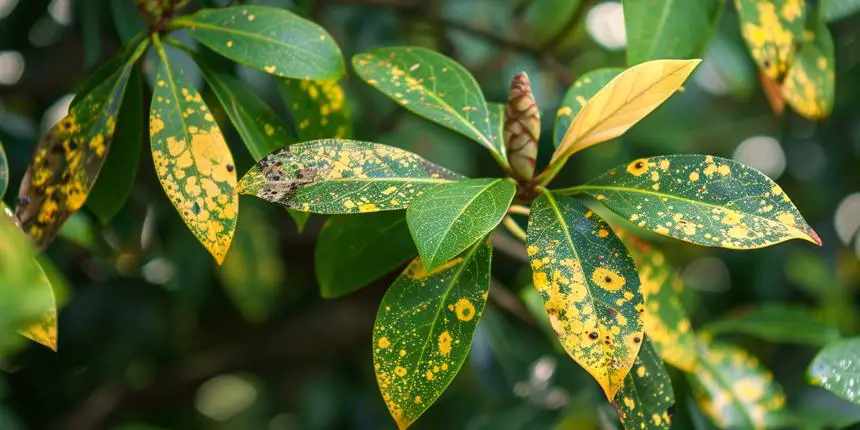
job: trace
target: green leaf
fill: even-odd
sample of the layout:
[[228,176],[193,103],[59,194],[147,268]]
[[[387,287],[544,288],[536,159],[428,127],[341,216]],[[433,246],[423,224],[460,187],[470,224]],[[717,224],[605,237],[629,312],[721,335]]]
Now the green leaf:
[[238,198],[234,191],[236,184],[236,174],[232,155],[217,124],[201,96],[180,70],[173,70],[166,57],[162,55],[152,99],[149,122],[151,147],[156,173],[167,195],[190,230],[220,264],[223,260],[232,240],[238,214]]
[[592,180],[588,184],[567,189],[590,194],[610,209],[638,226],[666,236],[701,245],[737,249],[755,249],[797,238],[821,245],[820,240],[781,188],[770,179],[754,169],[734,161],[717,157],[700,155],[674,155],[634,160],[625,166],[619,166]]
[[346,139],[352,137],[352,126],[351,111],[347,102],[343,88],[337,81],[321,81],[281,79],[278,87],[292,114],[294,125],[301,141],[329,138],[337,138]]
[[40,296],[39,301],[42,305],[39,319],[34,323],[23,327],[18,332],[23,336],[56,352],[58,348],[57,341],[58,330],[57,321],[57,312],[56,301],[53,287],[48,277],[36,258],[34,258],[32,263],[38,271],[39,277],[38,285],[34,287]]
[[386,293],[380,305],[373,331],[373,358],[377,380],[384,400],[399,428],[405,429],[432,405],[452,381],[467,357],[475,329],[483,311],[489,291],[492,248],[489,240],[482,240],[470,248],[467,252],[433,271],[426,271],[419,258],[414,259]]
[[516,186],[511,180],[501,179],[481,178],[440,185],[425,192],[419,197],[413,200],[407,211],[407,218],[410,231],[425,267],[429,270],[433,270],[468,248],[495,228],[504,218],[516,192]]
[[8,187],[9,177],[9,172],[7,156],[3,147],[2,142],[0,142],[0,199],[2,199]]
[[132,66],[133,61],[140,57],[144,51],[149,46],[150,40],[145,37],[145,33],[141,33],[134,36],[130,42],[122,48],[113,56],[93,73],[88,76],[79,87],[70,105],[70,110],[87,97],[89,93],[93,91],[98,87],[102,86],[104,82],[112,77],[121,69]]
[[849,401],[860,404],[860,390],[856,387],[860,386],[860,338],[856,337],[831,343],[824,348],[816,355],[806,373],[812,384],[820,386]]
[[762,429],[772,427],[783,420],[783,410],[785,399],[782,389],[773,379],[772,374],[760,364],[758,360],[742,349],[728,345],[716,343],[710,343],[700,340],[698,365],[694,372],[687,375],[694,396],[702,411],[720,428]]
[[809,119],[822,119],[828,116],[832,111],[835,95],[834,49],[832,37],[825,23],[821,21],[815,26],[815,32],[810,35],[811,39],[805,42],[795,58],[782,86],[782,93],[785,99],[796,112]]
[[110,0],[110,6],[115,28],[122,43],[126,44],[133,40],[136,35],[146,31],[147,27],[134,3],[126,0]]
[[315,252],[315,271],[323,298],[337,298],[358,290],[403,265],[414,257],[417,252],[411,238],[406,220],[405,212],[400,211],[389,211],[369,214],[337,216],[330,217],[323,226],[317,240]]
[[135,68],[130,76],[127,91],[118,115],[115,137],[98,178],[87,199],[86,204],[102,224],[106,224],[118,213],[125,203],[132,190],[137,172],[140,155],[143,132],[144,108],[142,80],[140,72]]
[[820,0],[819,2],[823,18],[827,21],[830,22],[836,21],[852,15],[860,11],[860,0]]
[[716,334],[736,333],[750,335],[767,341],[789,343],[793,343],[822,346],[839,339],[840,335],[838,328],[825,322],[808,308],[770,303],[766,303],[754,308],[748,308],[731,314],[710,323],[701,330]]
[[196,40],[216,52],[234,61],[281,77],[326,80],[336,79],[343,75],[345,70],[341,53],[331,35],[318,25],[283,9],[259,6],[236,6],[217,9],[202,9],[195,13],[175,20],[174,25],[188,27]]
[[346,140],[325,139],[292,145],[269,155],[254,166],[240,181],[238,192],[251,195],[295,209],[307,212],[332,214],[404,209],[421,193],[436,185],[461,179],[459,175],[431,163],[416,155],[397,148],[375,143]]
[[605,222],[583,205],[570,197],[556,196],[547,192],[539,196],[532,204],[528,227],[527,251],[533,273],[534,286],[542,298],[551,324],[566,352],[598,381],[610,402],[614,398],[639,353],[644,334],[644,323],[641,314],[645,309],[638,276],[633,261],[622,243]]
[[646,336],[632,369],[625,379],[623,385],[614,402],[616,408],[624,429],[634,430],[639,429],[670,429],[672,422],[669,410],[675,403],[674,391],[667,370]]
[[471,138],[490,150],[496,159],[506,166],[506,155],[503,139],[497,135],[502,131],[491,123],[489,110],[480,87],[474,78],[465,68],[446,56],[427,49],[415,47],[380,48],[371,52],[354,55],[352,62],[356,73],[364,80],[402,106],[416,114]]
[[[491,129],[493,133],[494,147],[502,148],[506,148],[504,140],[505,113],[506,105],[501,103],[487,103],[490,125]],[[505,157],[507,157],[507,149],[504,150]]]
[[627,64],[632,65],[655,59],[685,59],[701,57],[708,43],[717,22],[725,6],[725,0],[623,0],[624,15],[637,18],[625,20],[626,33],[628,37],[627,54]]
[[555,147],[558,147],[573,121],[587,101],[619,74],[625,70],[622,68],[603,68],[588,72],[577,79],[575,83],[569,88],[565,95],[557,112],[554,124],[553,134]]
[[740,21],[742,35],[757,65],[766,75],[780,82],[790,68],[796,52],[796,47],[802,42],[804,26],[804,0],[734,0]]

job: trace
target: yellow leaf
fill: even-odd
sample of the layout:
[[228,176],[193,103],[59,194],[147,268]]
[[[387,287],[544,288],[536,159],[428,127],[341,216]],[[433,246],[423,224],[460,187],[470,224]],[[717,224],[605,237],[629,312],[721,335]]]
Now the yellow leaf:
[[588,101],[571,124],[553,157],[554,163],[588,147],[620,136],[655,109],[680,88],[683,83],[701,61],[697,59],[691,60],[658,60],[642,63],[626,70],[613,79]]
[[57,350],[57,314],[55,297],[52,286],[48,277],[37,261],[33,260],[33,264],[38,267],[40,280],[40,289],[39,300],[40,306],[44,306],[45,310],[38,322],[31,325],[23,329],[19,330],[20,334],[29,339],[45,346],[56,352]]

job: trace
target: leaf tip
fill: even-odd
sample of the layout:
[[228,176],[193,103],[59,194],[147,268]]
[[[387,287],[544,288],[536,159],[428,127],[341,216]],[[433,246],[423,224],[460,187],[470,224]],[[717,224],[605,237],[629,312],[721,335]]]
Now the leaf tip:
[[807,232],[808,240],[820,247],[824,245],[821,239],[817,233],[810,226]]

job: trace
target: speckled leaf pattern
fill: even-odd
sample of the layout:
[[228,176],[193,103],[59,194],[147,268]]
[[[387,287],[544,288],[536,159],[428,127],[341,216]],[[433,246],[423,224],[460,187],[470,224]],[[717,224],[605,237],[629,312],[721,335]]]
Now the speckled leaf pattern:
[[475,329],[483,311],[489,291],[492,246],[488,240],[481,240],[462,255],[431,271],[425,270],[419,258],[415,259],[387,291],[380,305],[373,332],[373,359],[378,384],[384,400],[392,416],[401,430],[407,428],[434,403],[451,382],[468,355]]
[[[49,130],[36,146],[32,159],[20,188],[16,216],[24,232],[32,238],[38,248],[43,249],[50,243],[63,223],[83,206],[107,156],[114,133],[117,117],[134,63],[130,62],[117,70],[72,107],[64,118]],[[141,43],[135,55],[140,55],[147,45]]]
[[645,311],[639,280],[633,261],[622,243],[607,224],[581,203],[569,197],[544,193],[533,202],[528,225],[527,250],[533,274],[534,286],[542,298],[551,324],[566,352],[596,379],[610,401],[614,399],[639,352],[644,334],[644,322],[641,314]]
[[179,70],[173,70],[163,57],[158,70],[151,106],[149,122],[151,147],[156,173],[167,195],[190,230],[220,264],[231,244],[238,214],[238,198],[235,192],[236,174],[232,155],[218,126],[200,94],[183,75]]
[[175,24],[188,27],[196,40],[216,52],[238,63],[282,77],[302,79],[336,79],[344,74],[345,68],[340,50],[331,36],[321,27],[284,9],[260,6],[236,6],[217,9],[202,9],[192,15],[176,19]]
[[352,137],[352,130],[351,111],[346,99],[343,87],[336,81],[321,81],[284,79],[279,82],[278,87],[290,110],[294,121],[294,126],[300,140],[306,141],[327,138],[347,139]]
[[625,25],[628,43],[627,48],[627,63],[631,65],[654,59],[684,59],[701,57],[713,32],[714,27],[725,6],[725,0],[623,0],[623,8],[625,16],[638,18],[625,20]]
[[649,341],[650,337],[646,337],[632,369],[625,379],[624,384],[613,403],[625,430],[668,429],[672,427],[672,421],[669,410],[675,403],[674,391],[667,371],[662,361]]
[[811,309],[805,307],[774,303],[765,303],[756,307],[737,310],[721,318],[716,318],[701,329],[715,335],[729,333],[744,334],[768,341],[822,346],[839,339],[840,335],[838,328],[834,325],[826,322],[823,318]]
[[326,139],[292,145],[269,155],[252,168],[241,180],[239,186],[240,193],[254,195],[263,199],[305,212],[332,214],[341,214],[404,209],[420,194],[433,186],[461,179],[459,175],[433,164],[414,154],[394,147],[368,142]]
[[8,187],[9,176],[8,161],[1,141],[0,144],[0,200],[4,196],[6,191]]
[[19,331],[21,335],[56,352],[58,331],[56,302],[53,288],[48,277],[43,269],[36,259],[32,259],[34,267],[38,272],[39,279],[37,288],[40,296],[39,302],[43,304],[42,315],[37,322],[24,328]]
[[407,211],[407,218],[410,231],[425,267],[429,270],[433,270],[464,251],[495,228],[503,219],[516,192],[516,186],[511,180],[501,179],[481,178],[440,185],[427,191],[413,201]]
[[765,175],[749,167],[731,160],[711,156],[695,155],[675,155],[639,159],[613,169],[584,185],[571,188],[593,196],[607,207],[638,226],[666,236],[701,245],[737,249],[751,249],[764,247],[792,239],[803,239],[820,245],[820,240],[781,188]]
[[625,70],[622,68],[603,68],[591,71],[579,77],[567,91],[556,114],[553,132],[553,143],[555,147],[559,146],[573,121],[587,101],[619,74]]
[[628,69],[617,76],[587,101],[571,124],[553,156],[553,161],[565,158],[590,146],[604,142],[620,136],[659,106],[679,89],[701,60],[655,60],[639,64]]
[[680,273],[671,266],[661,251],[643,240],[620,228],[613,228],[632,256],[638,271],[646,308],[644,315],[645,330],[651,343],[662,358],[668,363],[687,372],[693,371],[697,359],[695,335],[691,329],[691,324],[679,296],[683,289],[683,280]]
[[809,119],[822,119],[828,116],[832,111],[835,95],[835,66],[833,41],[826,24],[822,21],[816,25],[815,33],[810,34],[811,40],[805,41],[796,56],[782,86],[782,92],[785,99],[793,109],[801,115]]
[[804,0],[734,0],[740,21],[742,35],[758,67],[770,77],[781,81],[789,69],[796,53],[796,48],[802,41],[804,22]]
[[699,345],[700,360],[694,372],[687,375],[695,398],[702,411],[720,428],[763,429],[783,420],[781,416],[785,402],[785,397],[779,384],[774,381],[771,373],[762,366],[760,362],[746,351],[734,346],[700,340]]
[[860,404],[860,338],[857,337],[834,342],[828,345],[817,354],[810,365],[807,374],[812,384],[820,386],[854,403]]
[[353,65],[357,74],[368,83],[410,111],[471,138],[490,150],[498,160],[505,160],[505,149],[502,137],[496,135],[500,132],[491,125],[487,104],[478,84],[465,68],[446,56],[427,49],[414,47],[381,48],[371,52],[359,54],[353,57]]

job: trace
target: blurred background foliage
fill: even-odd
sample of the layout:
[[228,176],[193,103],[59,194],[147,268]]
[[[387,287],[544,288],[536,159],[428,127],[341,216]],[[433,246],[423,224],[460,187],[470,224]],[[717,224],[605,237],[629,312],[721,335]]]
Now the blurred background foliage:
[[[325,219],[314,215],[301,232],[285,210],[245,198],[232,252],[220,269],[188,231],[159,187],[144,138],[140,136],[141,163],[132,195],[117,216],[106,227],[85,210],[72,217],[47,253],[55,268],[46,267],[59,305],[59,353],[3,333],[0,384],[0,429],[49,428],[92,429],[372,429],[393,427],[376,387],[371,360],[371,328],[378,303],[393,274],[340,300],[322,300],[314,272],[315,238]],[[754,65],[741,39],[734,8],[727,6],[702,64],[684,90],[623,137],[573,158],[559,177],[560,185],[580,182],[633,158],[668,153],[708,153],[734,159],[759,169],[781,184],[825,243],[819,250],[799,241],[757,251],[735,252],[695,247],[651,237],[683,272],[686,306],[696,328],[720,319],[714,330],[758,356],[786,389],[790,409],[829,427],[860,422],[860,408],[806,383],[803,372],[817,350],[815,338],[796,344],[761,340],[755,330],[725,330],[725,319],[759,308],[784,319],[792,319],[785,306],[820,315],[833,336],[855,336],[860,330],[857,295],[860,284],[860,168],[860,15],[847,15],[828,23],[836,45],[836,102],[831,118],[813,123],[790,112],[776,118],[762,92]],[[335,38],[346,56],[379,47],[412,44],[436,49],[463,63],[477,78],[489,101],[504,102],[511,76],[527,70],[545,118],[552,118],[563,94],[577,76],[598,67],[624,67],[625,19],[619,2],[575,0],[248,0],[243,3],[289,8],[322,24]],[[469,360],[449,389],[414,428],[559,429],[616,428],[615,414],[591,379],[555,345],[546,331],[519,244],[501,239],[490,304],[477,331]],[[18,185],[36,141],[65,114],[75,90],[87,76],[144,26],[130,0],[0,0],[0,138],[8,154],[12,187]],[[344,82],[353,117],[353,137],[408,149],[468,176],[502,174],[489,155],[467,139],[410,114],[349,74]],[[253,162],[191,61],[174,52],[178,66],[202,89],[225,132],[241,173]],[[672,374],[676,387],[676,428],[712,428],[695,405],[682,376]],[[289,115],[273,78],[238,66],[235,75],[285,117]],[[142,66],[146,81],[152,82],[157,63],[152,52]],[[196,0],[186,9],[230,5],[230,1]],[[0,288],[0,313],[16,307]],[[544,138],[541,165],[551,154],[549,139]],[[543,136],[551,136],[551,121],[545,120]],[[14,204],[14,187],[5,203]]]

